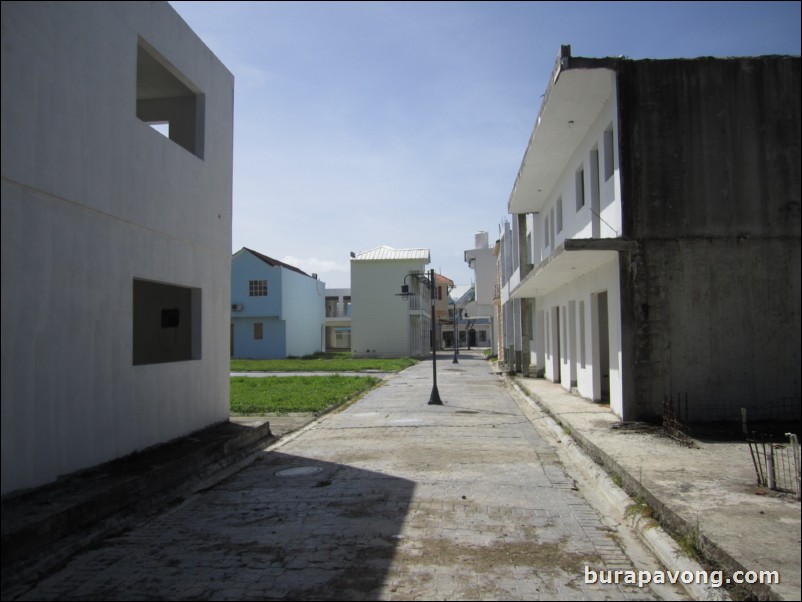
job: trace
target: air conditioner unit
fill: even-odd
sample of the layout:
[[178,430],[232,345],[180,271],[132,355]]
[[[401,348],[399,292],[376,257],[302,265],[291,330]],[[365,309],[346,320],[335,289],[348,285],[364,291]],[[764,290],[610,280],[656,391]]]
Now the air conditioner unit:
[[243,309],[243,305],[241,304],[232,304],[231,307],[231,311],[242,311]]

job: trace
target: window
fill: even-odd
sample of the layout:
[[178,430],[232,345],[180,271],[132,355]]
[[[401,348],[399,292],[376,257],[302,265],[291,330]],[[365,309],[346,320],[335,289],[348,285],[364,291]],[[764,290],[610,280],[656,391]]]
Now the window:
[[267,287],[267,280],[249,280],[249,296],[267,296],[268,292]]
[[201,359],[201,289],[143,280],[133,279],[132,354],[133,365],[141,365]]
[[590,171],[591,203],[590,208],[592,215],[592,238],[600,238],[600,217],[601,211],[600,200],[601,196],[600,179],[600,157],[598,148],[594,148],[590,153],[589,159],[591,172]]
[[561,232],[563,228],[563,219],[562,200],[560,196],[556,203],[556,223],[557,233]]
[[580,357],[580,364],[582,368],[586,368],[585,328],[585,306],[584,301],[579,301],[579,335]]
[[604,170],[605,182],[613,175],[614,169],[614,150],[613,127],[611,123],[604,133]]
[[202,159],[204,154],[204,95],[187,79],[149,44],[140,38],[137,49],[136,100],[136,116],[143,121],[180,146]]
[[585,183],[584,168],[580,168],[576,173],[575,181],[576,195],[576,210],[579,211],[585,204]]
[[546,216],[544,222],[544,248],[549,246],[549,220],[548,216]]
[[533,262],[532,234],[533,233],[528,232],[526,236],[526,250],[527,264],[531,265]]
[[254,340],[263,340],[263,323],[254,323],[253,334],[254,332]]

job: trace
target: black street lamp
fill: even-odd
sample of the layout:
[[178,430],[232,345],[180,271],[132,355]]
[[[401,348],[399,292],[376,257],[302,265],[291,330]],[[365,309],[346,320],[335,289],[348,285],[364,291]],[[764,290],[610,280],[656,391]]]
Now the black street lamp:
[[454,357],[452,363],[457,364],[459,363],[457,358],[458,356],[458,310],[455,301],[453,311],[454,337]]
[[[431,314],[430,319],[431,327],[430,344],[432,352],[433,382],[433,386],[428,403],[428,405],[443,405],[437,386],[436,359],[436,325],[435,302],[436,297],[435,280],[435,273],[434,269],[430,269],[428,275],[430,289],[431,309]],[[421,272],[417,273],[411,272],[405,276],[400,295],[406,299],[412,294],[409,290],[409,286],[406,283],[407,278],[411,276],[417,277],[419,281],[426,279],[426,272]]]

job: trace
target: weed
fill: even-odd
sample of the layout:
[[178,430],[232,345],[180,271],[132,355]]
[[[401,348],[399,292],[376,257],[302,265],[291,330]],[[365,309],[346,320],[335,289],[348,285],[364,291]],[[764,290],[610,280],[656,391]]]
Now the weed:
[[642,498],[638,497],[633,503],[628,506],[625,512],[625,516],[628,518],[639,516],[646,519],[653,519],[653,510]]
[[703,556],[701,549],[701,533],[698,524],[681,535],[677,540],[680,547],[686,555],[698,561],[701,561]]

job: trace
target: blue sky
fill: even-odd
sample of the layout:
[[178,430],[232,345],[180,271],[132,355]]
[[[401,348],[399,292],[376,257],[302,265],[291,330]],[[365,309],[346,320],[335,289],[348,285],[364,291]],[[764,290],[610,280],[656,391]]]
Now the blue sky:
[[434,268],[459,284],[469,284],[473,275],[463,260],[463,250],[473,248],[475,233],[483,229],[494,242],[528,139],[561,44],[571,44],[573,56],[651,58],[800,54],[800,2],[170,2],[176,10],[235,76],[235,119],[232,253],[245,246],[317,274],[331,288],[350,286],[349,254],[385,244],[396,248],[429,247]]

